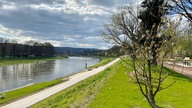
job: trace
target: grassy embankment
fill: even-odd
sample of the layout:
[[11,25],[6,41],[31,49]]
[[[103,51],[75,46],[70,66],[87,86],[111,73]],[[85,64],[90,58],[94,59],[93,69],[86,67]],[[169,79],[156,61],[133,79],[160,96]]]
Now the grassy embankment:
[[63,57],[59,56],[57,57],[41,57],[27,58],[1,58],[0,61],[0,66],[4,66],[16,64],[31,63],[39,62],[44,61],[52,60],[59,59],[64,59],[68,57]]
[[[4,99],[0,99],[0,104],[6,103],[22,97],[26,96],[41,90],[46,88],[60,83],[64,81],[61,77],[60,79],[58,79],[50,81],[39,83],[35,84],[22,88],[19,89],[6,92],[5,93],[5,97]],[[112,58],[106,58],[104,59],[99,63],[94,66],[103,65],[113,60]],[[31,64],[31,61],[24,59],[22,60],[15,59],[14,58],[15,62],[12,62],[16,64],[17,63],[23,63],[30,62]],[[46,59],[43,60],[51,60],[56,59],[54,58],[48,58]],[[35,60],[33,61],[40,60],[41,62],[41,59],[33,59],[32,61]],[[11,61],[6,62],[8,63]],[[57,60],[58,58],[58,57],[56,58]],[[62,56],[61,58],[63,58]],[[11,60],[10,58],[9,60]],[[94,67],[93,65],[92,67]]]
[[116,58],[109,57],[107,58],[103,58],[98,64],[88,67],[91,68],[96,68],[100,66],[102,66],[114,60]]
[[[104,108],[102,107],[109,108],[136,108],[134,107],[143,108],[149,108],[149,106],[146,100],[141,94],[137,85],[128,75],[128,73],[132,71],[132,67],[129,67],[130,69],[126,71],[124,67],[121,64],[121,62],[118,62],[118,63],[102,72],[79,83],[55,95],[54,95],[47,99],[33,106],[35,108],[42,107],[40,108],[55,107],[66,107],[64,108],[71,107],[77,107],[100,108]],[[170,108],[188,108],[192,107],[192,79],[188,78],[184,76],[171,71],[170,69],[166,69],[166,71],[171,72],[173,76],[178,76],[177,81],[174,85],[167,89],[158,93],[156,99],[158,105],[163,107]],[[173,77],[169,77],[168,78],[165,83],[165,85],[172,81],[173,81]],[[131,66],[131,61],[130,64]]]
[[54,85],[57,84],[58,84],[64,81],[64,80],[60,78],[61,79],[57,79],[50,81],[39,83],[32,85],[22,88],[6,92],[5,93],[5,97],[4,99],[0,99],[0,104],[1,104],[12,101],[13,100],[23,97],[24,97],[31,94],[43,89]]
[[[99,92],[99,93],[93,100],[89,105],[88,108],[100,108],[104,106],[106,107],[104,108],[126,108],[128,107],[133,108],[137,107],[138,108],[149,108],[149,106],[146,99],[141,94],[138,87],[135,83],[135,82],[129,79],[131,78],[127,76],[123,71],[120,71],[114,75],[106,84]],[[192,107],[192,83],[192,79],[186,77],[180,74],[176,73],[171,70],[166,68],[165,70],[171,73],[173,75],[169,77],[168,78],[164,84],[165,85],[167,85],[174,80],[172,76],[176,77],[177,82],[172,86],[169,88],[158,93],[156,99],[158,105],[163,107],[166,108],[188,108]]]

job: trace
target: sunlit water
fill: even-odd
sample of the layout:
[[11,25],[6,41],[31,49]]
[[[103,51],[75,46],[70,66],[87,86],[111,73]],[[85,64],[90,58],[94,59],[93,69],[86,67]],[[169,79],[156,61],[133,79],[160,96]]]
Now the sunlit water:
[[43,62],[31,63],[25,64],[21,64],[6,66],[0,67],[0,85],[1,91],[5,91],[17,88],[35,83],[45,81],[47,81],[62,77],[79,72],[85,69],[85,65],[87,62],[87,66],[90,66],[95,64],[99,62],[100,61],[98,58],[94,58],[76,57],[69,57],[68,59],[60,60],[55,60]]

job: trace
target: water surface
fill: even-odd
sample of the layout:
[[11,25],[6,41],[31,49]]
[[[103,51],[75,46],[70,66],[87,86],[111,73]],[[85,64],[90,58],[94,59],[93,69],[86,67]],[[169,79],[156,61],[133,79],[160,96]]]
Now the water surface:
[[43,62],[30,63],[24,64],[19,64],[15,65],[5,66],[0,67],[0,86],[3,92],[4,91],[9,90],[24,86],[39,82],[52,80],[58,78],[62,77],[79,72],[85,69],[85,65],[87,62],[87,66],[91,66],[99,62],[100,61],[98,58],[94,58],[76,57],[69,57],[68,59],[60,60],[55,60]]

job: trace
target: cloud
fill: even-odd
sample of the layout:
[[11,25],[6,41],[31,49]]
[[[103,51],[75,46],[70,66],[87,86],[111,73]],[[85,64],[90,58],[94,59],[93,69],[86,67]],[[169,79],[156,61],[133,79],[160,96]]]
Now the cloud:
[[56,46],[79,47],[85,47],[104,48],[108,47],[108,44],[102,40],[102,39],[99,35],[102,27],[104,23],[110,22],[110,17],[115,9],[119,6],[119,0],[100,0],[102,1],[96,0],[0,0],[0,36],[8,37],[16,40],[20,42],[28,40],[48,41]]
[[118,4],[118,1],[116,0],[99,0],[101,1],[97,0],[89,0],[90,4],[92,4],[106,7],[113,7]]

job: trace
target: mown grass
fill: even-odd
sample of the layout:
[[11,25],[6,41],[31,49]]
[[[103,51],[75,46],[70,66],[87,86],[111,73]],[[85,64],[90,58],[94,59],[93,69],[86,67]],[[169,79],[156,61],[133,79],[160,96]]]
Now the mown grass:
[[36,57],[34,58],[1,58],[0,61],[0,66],[4,66],[16,64],[31,63],[43,61],[53,60],[58,59],[62,59],[67,57]]
[[[138,108],[148,108],[150,107],[147,102],[147,101],[142,94],[141,94],[137,85],[127,74],[125,69],[120,65],[117,67],[119,71],[112,77],[108,80],[106,84],[101,88],[98,94],[88,106],[88,108]],[[192,106],[192,79],[172,71],[173,70],[165,68],[166,71],[170,72],[172,76],[168,77],[168,78],[164,84],[165,85],[167,85],[171,83],[176,77],[177,82],[172,86],[169,88],[158,93],[156,99],[158,105],[167,108],[191,108]]]
[[[66,108],[70,108],[83,107],[87,106],[87,105],[97,94],[99,90],[107,81],[109,79],[113,76],[116,71],[116,70],[115,66],[117,66],[116,64],[110,68],[108,68],[104,71],[87,79],[82,81],[71,87],[56,94],[52,96],[33,106],[31,107],[34,108],[49,108],[53,107]],[[103,64],[103,62],[98,63],[101,64]],[[107,61],[109,60],[105,60],[103,61]]]
[[56,84],[58,84],[64,81],[62,80],[64,79],[55,79],[55,80],[44,82],[35,84],[22,88],[6,92],[5,93],[5,97],[4,99],[0,99],[0,104],[6,103],[22,97],[29,95],[33,93],[41,90],[48,87],[52,86]]
[[107,58],[103,58],[98,64],[88,67],[91,68],[96,68],[100,66],[102,66],[114,60],[116,58],[109,57]]

